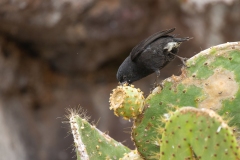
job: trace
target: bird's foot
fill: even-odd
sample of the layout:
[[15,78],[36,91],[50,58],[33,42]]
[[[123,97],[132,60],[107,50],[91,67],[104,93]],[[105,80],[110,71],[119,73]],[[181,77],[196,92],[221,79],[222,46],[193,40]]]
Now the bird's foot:
[[179,58],[182,62],[184,66],[184,67],[188,68],[187,63],[186,65],[186,60],[187,62],[188,58],[182,57],[175,54],[171,52],[168,52],[171,54]]
[[163,89],[163,85],[161,81],[160,83],[156,84],[155,84],[154,88],[161,87],[159,88]]
[[188,68],[187,63],[186,65],[186,61],[189,59],[187,58],[178,56],[178,57],[182,62],[184,66],[184,67]]
[[160,93],[163,88],[163,84],[161,83],[157,83],[155,82],[150,90],[151,95],[152,94],[156,93]]

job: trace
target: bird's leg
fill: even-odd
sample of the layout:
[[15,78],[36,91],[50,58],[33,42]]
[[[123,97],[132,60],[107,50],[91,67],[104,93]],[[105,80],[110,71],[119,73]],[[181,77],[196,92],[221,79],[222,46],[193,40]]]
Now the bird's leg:
[[182,62],[185,67],[187,67],[186,62],[187,59],[188,61],[188,58],[181,57],[171,52],[167,52],[179,58]]
[[160,76],[160,70],[157,70],[156,73],[157,77],[156,82],[157,82]]
[[159,80],[160,74],[160,70],[156,70],[155,72],[157,76],[155,82],[153,86],[155,88],[160,85],[162,88],[162,85]]

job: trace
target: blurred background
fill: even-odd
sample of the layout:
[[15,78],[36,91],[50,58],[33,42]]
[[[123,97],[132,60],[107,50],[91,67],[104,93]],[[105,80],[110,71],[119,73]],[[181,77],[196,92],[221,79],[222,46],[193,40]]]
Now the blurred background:
[[[131,122],[125,121],[120,118],[115,117],[109,109],[109,95],[112,89],[117,86],[116,73],[120,64],[129,54],[132,48],[143,39],[158,31],[176,27],[175,34],[181,37],[194,37],[192,40],[181,45],[179,55],[183,57],[190,57],[211,46],[227,42],[240,40],[240,0],[234,0],[130,0],[6,0],[0,0],[0,136],[0,160],[65,160],[76,159],[69,124],[65,123],[66,108],[76,108],[80,106],[91,116],[91,121],[95,121],[99,129],[129,147],[134,148],[130,138],[130,132]],[[174,75],[181,75],[181,63],[180,59],[176,59],[161,71],[161,79]],[[149,93],[155,80],[156,75],[154,74],[134,83],[138,87],[145,92],[145,97]]]

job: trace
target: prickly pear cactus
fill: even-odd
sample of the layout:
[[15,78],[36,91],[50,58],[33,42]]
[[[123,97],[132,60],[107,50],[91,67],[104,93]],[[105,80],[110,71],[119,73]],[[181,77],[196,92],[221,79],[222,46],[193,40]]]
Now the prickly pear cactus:
[[[114,112],[115,115],[123,117],[125,119],[133,119],[134,123],[132,129],[132,138],[137,149],[133,151],[112,139],[92,126],[85,120],[75,114],[69,118],[76,147],[77,155],[78,159],[116,159],[129,160],[134,159],[139,160],[143,159],[150,160],[169,160],[173,159],[180,160],[188,159],[193,160],[204,159],[215,160],[240,160],[239,140],[240,116],[240,42],[233,42],[220,45],[210,48],[201,52],[187,61],[187,67],[183,67],[181,76],[173,76],[163,81],[162,88],[157,86],[145,100],[143,94],[139,89],[135,89],[134,86],[121,85],[114,89],[110,97],[110,107]],[[192,108],[186,107],[191,105]]]
[[146,159],[160,159],[160,141],[162,137],[162,129],[165,125],[164,117],[168,116],[168,111],[173,111],[180,107],[191,106],[199,108],[208,108],[213,110],[219,114],[224,118],[231,118],[228,124],[229,125],[240,129],[240,92],[239,88],[240,80],[240,42],[234,42],[232,43],[228,43],[210,48],[201,52],[187,61],[187,67],[182,69],[182,75],[178,76],[173,76],[163,81],[163,88],[160,93],[150,94],[145,102],[145,106],[147,106],[143,114],[139,115],[134,122],[132,133],[132,137],[142,157]]

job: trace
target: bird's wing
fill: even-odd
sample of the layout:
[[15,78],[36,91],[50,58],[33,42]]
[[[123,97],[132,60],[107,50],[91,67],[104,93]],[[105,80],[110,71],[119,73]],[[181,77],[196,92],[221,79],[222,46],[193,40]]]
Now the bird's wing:
[[152,35],[146,39],[142,41],[137,45],[133,48],[130,54],[131,60],[134,61],[142,52],[148,45],[157,39],[168,34],[169,33],[173,32],[175,29],[176,28],[171,28],[173,29],[170,29],[158,32]]

